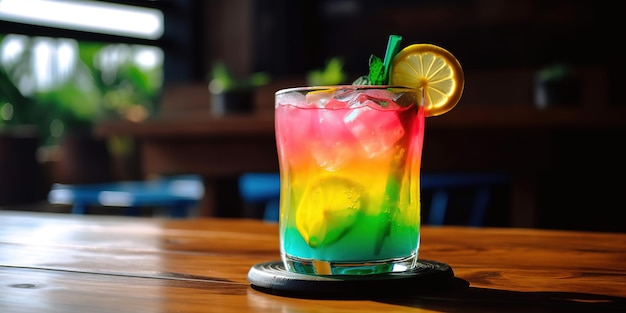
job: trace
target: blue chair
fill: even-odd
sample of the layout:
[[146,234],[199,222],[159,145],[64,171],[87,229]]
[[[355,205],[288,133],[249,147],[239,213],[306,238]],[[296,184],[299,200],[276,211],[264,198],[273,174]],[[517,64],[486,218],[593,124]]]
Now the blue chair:
[[483,226],[487,211],[488,206],[492,198],[492,190],[494,186],[503,185],[507,184],[510,180],[508,175],[500,173],[482,173],[423,173],[421,179],[422,197],[429,191],[432,193],[428,217],[425,222],[429,225],[440,226],[446,224],[446,216],[449,215],[449,205],[451,194],[454,190],[465,189],[470,190],[473,195],[469,209],[468,219],[464,223],[464,225],[478,227]]
[[[509,182],[508,175],[500,173],[423,173],[421,177],[421,187],[423,197],[429,190],[431,194],[428,218],[424,220],[426,224],[437,226],[446,224],[445,218],[448,213],[451,194],[453,190],[462,188],[471,189],[474,195],[470,207],[469,220],[465,222],[469,226],[483,226],[487,209],[492,197],[492,188],[497,185],[503,185]],[[240,193],[244,202],[251,203],[264,203],[264,210],[263,219],[267,221],[278,221],[279,209],[280,179],[278,173],[247,173],[240,176],[239,185]]]
[[263,220],[268,221],[278,221],[279,217],[280,178],[278,173],[244,173],[239,178],[239,191],[242,199],[245,203],[262,204],[264,209],[263,216]]
[[201,177],[194,175],[183,175],[179,176],[163,177],[142,181],[126,181],[75,185],[54,183],[48,195],[48,201],[53,204],[72,205],[72,214],[88,214],[88,208],[93,206],[112,207],[120,207],[124,209],[124,214],[134,216],[139,215],[139,207],[155,207],[167,209],[170,217],[181,218],[189,216],[190,209],[198,205],[203,196],[204,189]]

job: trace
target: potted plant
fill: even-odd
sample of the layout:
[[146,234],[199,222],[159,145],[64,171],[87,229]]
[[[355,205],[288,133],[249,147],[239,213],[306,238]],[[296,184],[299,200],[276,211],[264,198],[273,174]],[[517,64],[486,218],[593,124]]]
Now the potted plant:
[[216,116],[221,116],[235,114],[251,114],[255,109],[253,93],[254,88],[262,86],[269,82],[269,77],[266,73],[260,72],[254,73],[243,79],[236,78],[229,70],[225,64],[221,62],[217,62],[213,67],[210,74],[209,91],[211,95],[211,113]]
[[535,103],[538,108],[543,109],[552,106],[574,106],[580,104],[582,99],[581,88],[581,82],[580,78],[570,66],[563,64],[555,64],[546,67],[537,72],[535,80]]
[[[105,118],[117,118],[138,121],[146,118],[153,112],[160,87],[161,80],[159,68],[149,70],[141,69],[132,60],[132,48],[125,45],[112,45],[92,43],[78,43],[69,39],[63,39],[74,44],[76,55],[70,68],[70,73],[50,84],[45,88],[33,89],[26,95],[17,88],[21,79],[34,76],[32,50],[38,38],[28,38],[23,41],[26,45],[22,53],[11,62],[0,64],[5,79],[11,87],[0,91],[7,97],[19,97],[19,101],[11,100],[12,117],[0,122],[14,129],[17,125],[33,127],[39,136],[40,144],[40,155],[49,155],[51,179],[55,182],[70,183],[86,183],[114,179],[111,156],[132,152],[132,143],[129,139],[119,138],[108,141],[94,137],[92,133],[93,124]],[[104,63],[102,55],[112,49],[118,49],[116,62]]]

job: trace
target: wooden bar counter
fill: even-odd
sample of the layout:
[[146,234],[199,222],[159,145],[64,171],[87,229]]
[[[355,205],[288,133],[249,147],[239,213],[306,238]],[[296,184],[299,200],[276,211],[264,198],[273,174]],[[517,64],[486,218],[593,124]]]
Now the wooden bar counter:
[[206,218],[182,220],[147,218],[88,216],[10,211],[0,211],[0,311],[4,313],[23,312],[284,312],[577,312],[626,312],[626,234],[508,228],[423,227],[420,257],[447,263],[453,268],[456,284],[443,290],[411,292],[407,296],[358,299],[306,299],[273,295],[253,289],[247,279],[248,270],[257,263],[279,259],[278,226],[257,220]]

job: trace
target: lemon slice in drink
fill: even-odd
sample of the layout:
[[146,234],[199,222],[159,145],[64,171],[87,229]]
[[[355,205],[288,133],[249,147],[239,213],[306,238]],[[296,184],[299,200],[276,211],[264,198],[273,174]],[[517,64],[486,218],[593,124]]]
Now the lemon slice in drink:
[[345,178],[329,177],[320,180],[310,185],[304,193],[296,212],[296,227],[308,245],[314,248],[330,244],[338,240],[348,232],[355,223],[364,204],[365,190],[360,184]]
[[430,44],[413,44],[403,49],[393,58],[390,75],[390,84],[418,88],[423,92],[420,105],[424,107],[425,116],[435,116],[443,114],[451,110],[458,103],[464,88],[464,74],[461,66],[457,59],[448,51],[438,46]]

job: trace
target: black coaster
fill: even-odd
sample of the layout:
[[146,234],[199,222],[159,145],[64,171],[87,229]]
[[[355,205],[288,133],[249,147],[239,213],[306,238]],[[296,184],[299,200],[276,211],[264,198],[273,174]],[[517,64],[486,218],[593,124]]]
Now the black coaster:
[[357,276],[343,275],[323,276],[300,274],[287,271],[281,261],[275,261],[256,264],[249,271],[247,277],[253,288],[266,293],[293,297],[314,298],[371,298],[395,296],[404,296],[422,292],[439,290],[450,285],[454,277],[453,269],[447,264],[435,261],[422,259],[418,261],[418,266],[414,270],[403,272]]

